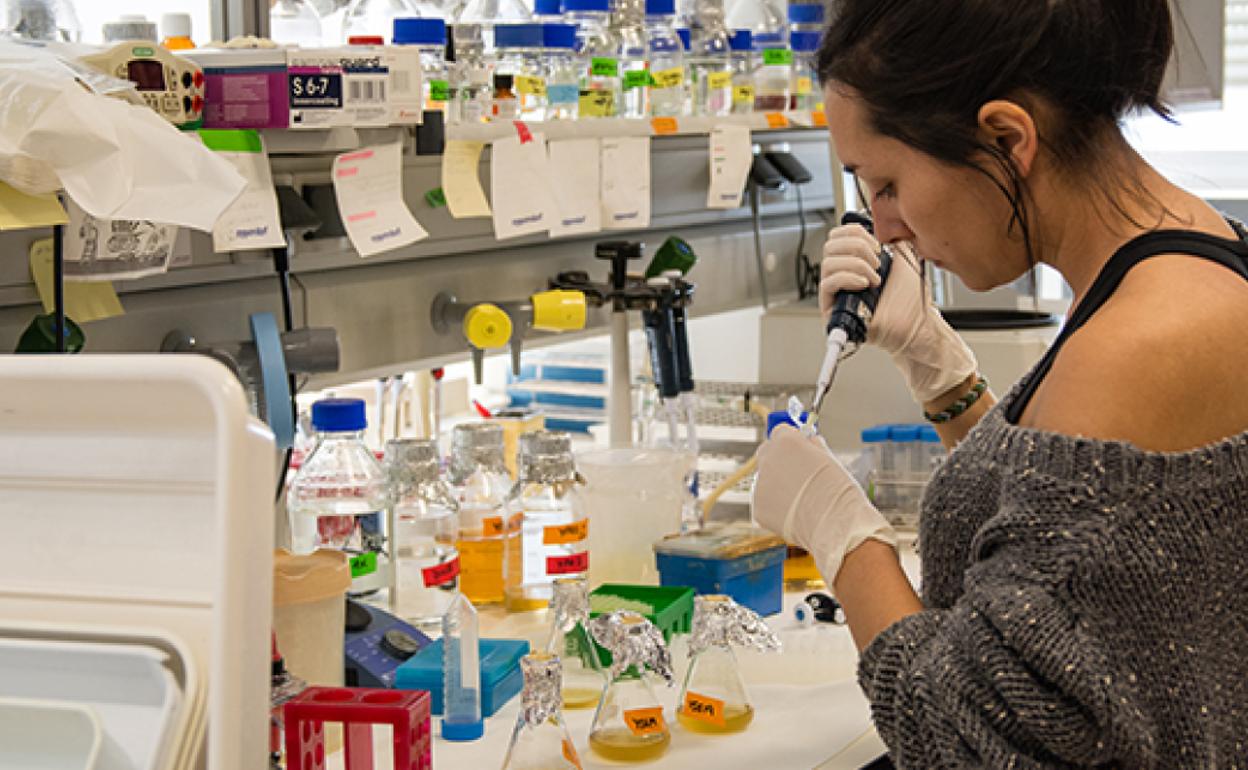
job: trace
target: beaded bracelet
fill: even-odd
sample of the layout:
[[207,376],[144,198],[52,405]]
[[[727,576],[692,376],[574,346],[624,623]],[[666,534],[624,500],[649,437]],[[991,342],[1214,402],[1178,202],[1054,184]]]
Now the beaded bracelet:
[[942,424],[957,418],[975,404],[987,390],[987,380],[981,375],[971,390],[950,406],[940,412],[932,413],[924,412],[925,419],[934,424]]

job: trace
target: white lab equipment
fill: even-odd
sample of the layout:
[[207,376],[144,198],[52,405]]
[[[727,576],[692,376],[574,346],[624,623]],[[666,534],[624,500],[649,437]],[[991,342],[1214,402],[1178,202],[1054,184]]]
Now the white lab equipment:
[[351,572],[348,557],[340,551],[325,549],[299,556],[279,548],[274,555],[274,613],[273,626],[278,647],[292,673],[312,685],[341,686],[344,678],[343,657],[344,651],[345,595],[351,584]]
[[[11,550],[0,584],[0,661],[14,664],[18,671],[0,673],[0,696],[27,699],[35,686],[43,699],[91,705],[112,741],[125,751],[166,752],[158,763],[112,766],[223,770],[249,766],[266,752],[271,608],[272,494],[276,453],[271,432],[249,414],[246,396],[234,376],[222,365],[200,356],[12,356],[0,362],[6,402],[0,421],[0,526],[25,547]],[[56,660],[36,667],[32,656]]]

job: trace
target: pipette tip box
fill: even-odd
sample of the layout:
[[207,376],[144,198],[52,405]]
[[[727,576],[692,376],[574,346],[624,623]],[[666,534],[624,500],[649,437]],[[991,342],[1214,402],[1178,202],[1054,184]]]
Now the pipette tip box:
[[656,560],[662,585],[692,586],[698,594],[724,594],[764,616],[781,612],[783,600],[783,573],[787,547],[781,538],[751,525],[735,523],[721,526],[710,526],[700,531],[667,538],[655,544]]
[[[483,638],[479,640],[480,649],[481,707],[483,717],[490,717],[521,691],[524,679],[518,662],[531,649],[528,641],[520,640]],[[442,662],[443,658],[443,642],[438,639],[401,665],[395,674],[395,688],[403,690],[423,690],[429,692],[431,699],[431,714],[442,715],[444,707]]]

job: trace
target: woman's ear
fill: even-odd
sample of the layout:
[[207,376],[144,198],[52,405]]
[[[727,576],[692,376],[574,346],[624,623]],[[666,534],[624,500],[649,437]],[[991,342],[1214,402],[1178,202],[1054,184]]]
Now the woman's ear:
[[1026,177],[1032,171],[1039,149],[1039,140],[1036,124],[1030,112],[1015,102],[1006,100],[994,100],[984,104],[980,109],[978,116],[979,131],[982,139],[1009,155],[1022,176]]

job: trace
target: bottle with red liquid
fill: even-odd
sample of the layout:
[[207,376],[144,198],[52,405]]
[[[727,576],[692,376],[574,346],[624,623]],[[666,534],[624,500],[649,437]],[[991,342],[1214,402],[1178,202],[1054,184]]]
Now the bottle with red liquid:
[[291,552],[298,554],[310,553],[320,547],[346,551],[352,558],[353,593],[372,591],[388,585],[389,565],[385,557],[386,534],[383,530],[383,512],[388,504],[385,472],[362,438],[367,425],[364,401],[357,399],[325,399],[314,403],[312,410],[312,424],[317,433],[317,443],[291,483],[287,498],[291,535]]

